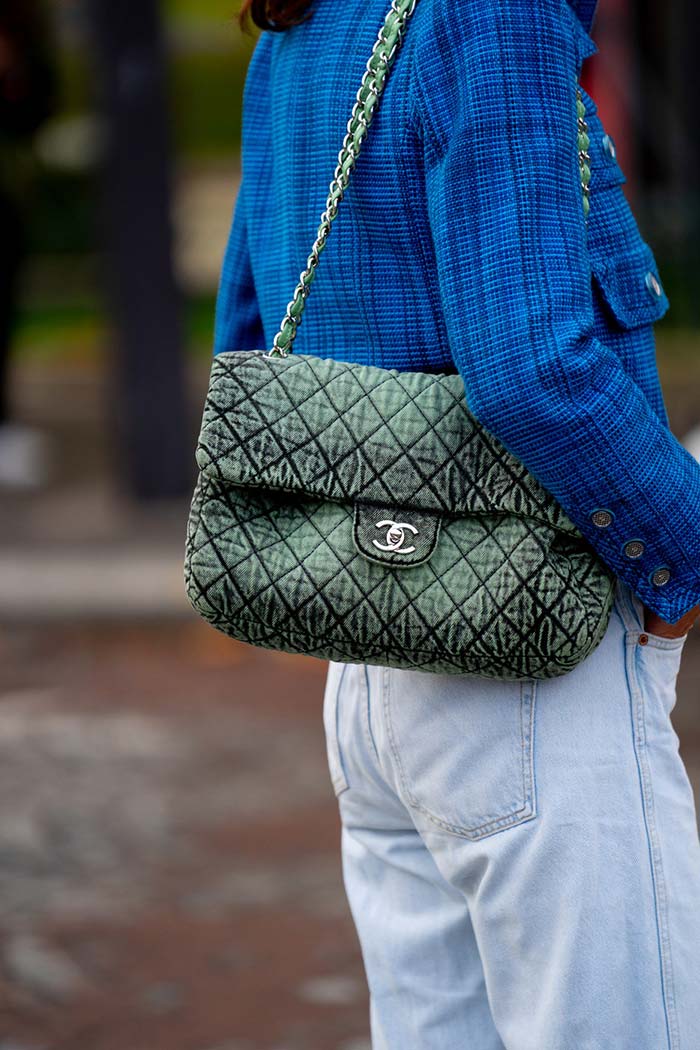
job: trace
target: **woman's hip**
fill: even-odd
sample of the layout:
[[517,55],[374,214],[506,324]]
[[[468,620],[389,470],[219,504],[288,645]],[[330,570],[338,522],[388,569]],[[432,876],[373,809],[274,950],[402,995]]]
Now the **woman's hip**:
[[606,634],[593,652],[571,672],[556,679],[511,681],[468,675],[442,675],[362,664],[330,663],[324,701],[324,718],[331,774],[338,797],[352,787],[358,797],[381,781],[418,821],[447,833],[475,841],[537,819],[544,806],[560,820],[605,820],[614,812],[632,812],[639,805],[640,769],[665,780],[664,792],[688,805],[690,791],[670,719],[676,696],[676,679],[685,639],[672,640],[642,635],[641,604],[621,581]]

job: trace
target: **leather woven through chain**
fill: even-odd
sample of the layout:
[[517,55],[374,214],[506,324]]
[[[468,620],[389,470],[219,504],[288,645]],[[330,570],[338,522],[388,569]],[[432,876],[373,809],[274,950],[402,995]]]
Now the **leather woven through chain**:
[[[393,371],[305,355],[271,358],[261,352],[232,352],[215,357],[197,453],[200,471],[188,527],[185,574],[189,599],[200,614],[222,632],[258,646],[350,662],[366,662],[445,673],[469,673],[498,678],[550,678],[567,673],[597,646],[605,632],[613,602],[614,578],[552,496],[468,411],[460,376]],[[437,546],[426,562],[409,566],[378,564],[362,555],[353,541],[353,509],[357,503],[377,509],[377,517],[409,522],[412,511],[439,514],[441,525]]]

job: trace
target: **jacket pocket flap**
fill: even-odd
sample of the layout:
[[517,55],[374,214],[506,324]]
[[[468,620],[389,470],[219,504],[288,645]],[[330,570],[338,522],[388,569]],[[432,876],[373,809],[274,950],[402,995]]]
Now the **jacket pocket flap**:
[[[601,124],[599,130],[591,128],[599,137],[595,137],[594,156],[591,166],[591,194],[614,187],[620,187],[629,181],[617,160],[614,143]],[[609,140],[608,149],[604,148],[606,139]]]
[[631,329],[656,322],[666,313],[670,305],[660,280],[657,264],[649,246],[643,241],[640,248],[616,257],[607,255],[602,250],[591,255],[592,276],[605,301],[618,323],[624,328]]

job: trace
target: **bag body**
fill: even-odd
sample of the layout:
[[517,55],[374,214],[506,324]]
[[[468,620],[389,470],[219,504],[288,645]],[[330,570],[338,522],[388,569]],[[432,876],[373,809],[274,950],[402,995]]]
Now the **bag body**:
[[364,662],[445,673],[469,673],[502,678],[551,678],[568,672],[601,642],[614,599],[614,577],[551,495],[468,411],[461,376],[397,371],[304,355],[277,356],[243,351],[217,355],[214,361],[197,452],[199,471],[188,530],[185,572],[190,603],[205,619],[224,633],[258,646],[346,662]]

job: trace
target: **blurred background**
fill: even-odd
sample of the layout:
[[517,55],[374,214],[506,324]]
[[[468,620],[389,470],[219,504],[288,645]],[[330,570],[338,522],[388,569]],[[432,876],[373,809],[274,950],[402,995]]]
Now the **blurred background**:
[[[195,440],[210,362],[216,283],[238,184],[241,90],[254,39],[235,27],[235,0],[139,0],[138,5],[102,0],[0,0],[0,346],[10,345],[0,376],[0,1050],[368,1050],[367,998],[359,951],[341,883],[338,816],[326,766],[321,710],[325,664],[236,645],[194,618],[183,595],[182,560]],[[586,63],[584,85],[596,101],[629,180],[624,190],[654,251],[673,307],[657,328],[659,367],[674,432],[700,455],[700,142],[696,127],[700,9],[689,0],[602,0],[593,33],[601,52]],[[693,631],[686,646],[674,719],[691,779],[700,784],[700,633]]]

